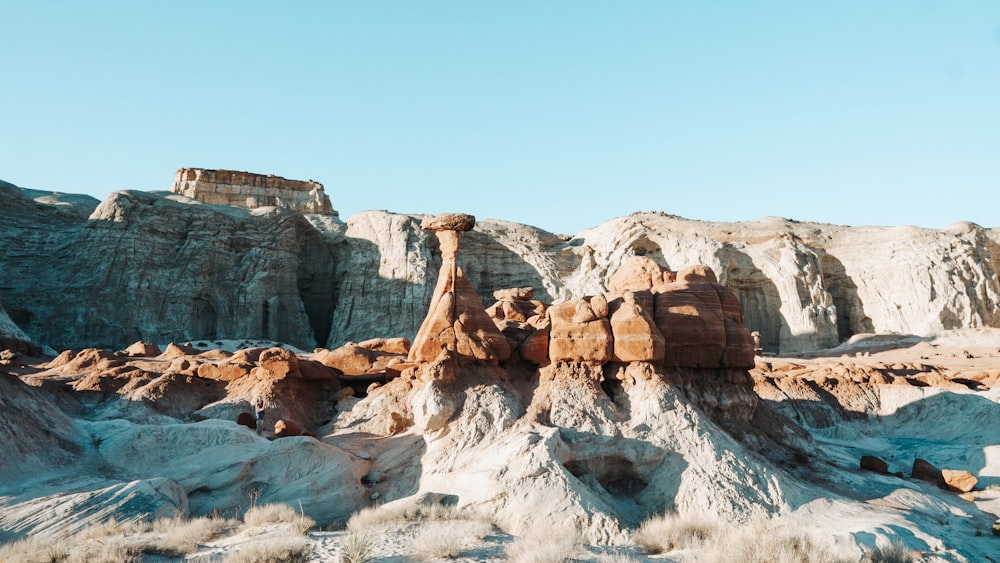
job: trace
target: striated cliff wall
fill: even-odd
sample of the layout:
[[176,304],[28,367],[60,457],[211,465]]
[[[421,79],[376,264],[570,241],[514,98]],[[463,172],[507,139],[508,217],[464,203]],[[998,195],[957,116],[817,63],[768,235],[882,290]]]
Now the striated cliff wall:
[[323,185],[312,180],[304,181],[286,179],[276,175],[264,175],[247,172],[193,168],[182,168],[176,172],[171,191],[209,204],[241,207],[252,209],[269,206],[284,207],[308,214],[337,215],[324,189]]
[[[14,322],[37,343],[57,347],[124,346],[138,340],[156,341],[225,338],[271,338],[306,347],[397,336],[414,337],[427,311],[441,263],[438,241],[420,228],[421,217],[374,211],[360,213],[343,222],[334,215],[303,214],[287,208],[248,209],[226,205],[201,205],[173,194],[118,191],[101,204],[91,198],[26,190],[0,182],[0,303]],[[962,222],[938,231],[911,227],[847,227],[769,218],[743,223],[704,223],[658,213],[638,213],[612,220],[567,239],[523,224],[481,219],[463,238],[458,264],[488,307],[495,289],[530,286],[540,302],[560,302],[608,292],[614,272],[631,256],[646,256],[670,271],[691,264],[706,264],[739,299],[748,329],[759,332],[765,352],[792,352],[832,347],[857,333],[890,332],[923,335],[954,328],[1000,326],[1000,231]]]

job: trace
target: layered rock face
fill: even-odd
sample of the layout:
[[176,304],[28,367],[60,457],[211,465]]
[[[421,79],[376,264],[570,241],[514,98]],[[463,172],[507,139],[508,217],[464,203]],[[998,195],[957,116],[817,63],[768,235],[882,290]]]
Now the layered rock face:
[[30,199],[17,189],[6,190],[4,212],[12,208],[18,212],[0,213],[0,229],[18,243],[0,248],[0,300],[10,316],[34,341],[58,348],[108,347],[119,348],[137,340],[160,342],[231,338],[271,338],[311,349],[320,333],[324,340],[332,311],[334,261],[331,243],[298,212],[273,207],[255,210],[197,204],[177,196],[133,191],[113,193],[106,201],[84,213],[77,208]]
[[[216,337],[266,337],[304,345],[315,343],[333,347],[374,337],[416,337],[442,270],[438,239],[420,227],[421,217],[377,211],[359,213],[343,224],[336,216],[308,214],[301,221],[293,210],[247,211],[224,205],[195,205],[176,196],[119,191],[103,204],[100,215],[87,219],[99,202],[91,198],[30,191],[0,183],[0,230],[11,243],[0,248],[0,304],[34,342],[57,347],[124,346],[138,339],[163,341],[205,338]],[[941,230],[823,225],[770,218],[746,223],[708,223],[648,212],[615,219],[566,239],[529,226],[483,219],[462,236],[463,253],[455,261],[487,307],[495,303],[494,290],[529,286],[541,302],[558,303],[600,294],[622,296],[631,276],[654,288],[672,282],[668,273],[691,264],[706,264],[737,297],[749,330],[759,332],[764,353],[805,351],[832,347],[856,334],[891,332],[924,335],[955,328],[1000,326],[1000,230],[962,223]],[[154,304],[155,313],[126,313],[123,298],[135,294]],[[634,256],[650,258],[649,271],[625,271],[622,266]],[[221,315],[245,317],[229,322],[238,335],[218,327]],[[635,301],[652,312],[638,292]]]
[[215,170],[195,168],[182,168],[176,172],[171,191],[209,204],[241,207],[252,209],[269,206],[283,207],[309,214],[337,215],[321,184],[312,180],[305,181],[285,179],[279,176],[227,170]]

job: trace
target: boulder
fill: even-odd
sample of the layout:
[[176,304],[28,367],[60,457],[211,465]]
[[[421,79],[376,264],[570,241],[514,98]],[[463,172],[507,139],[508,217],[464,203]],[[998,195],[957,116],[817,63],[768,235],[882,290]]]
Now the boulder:
[[137,341],[124,350],[124,355],[128,357],[154,357],[159,356],[162,352],[157,345],[149,342],[141,341]]
[[300,425],[292,421],[287,421],[283,419],[279,419],[275,424],[274,429],[274,434],[277,438],[297,436],[302,435],[302,429]]
[[161,359],[169,359],[191,355],[196,355],[201,352],[194,347],[184,344],[179,345],[175,343],[171,342],[163,352],[157,357]]
[[534,289],[531,287],[523,287],[521,288],[516,288],[498,289],[493,292],[493,297],[499,301],[507,301],[511,302],[516,301],[532,301],[534,298]]
[[717,368],[722,366],[723,354],[726,348],[726,326],[718,291],[713,283],[691,283],[678,282],[664,285],[661,292],[655,295],[654,319],[665,339],[666,346],[664,363],[668,366],[679,367]]
[[[652,316],[652,296],[647,290],[638,300],[634,292],[627,292],[621,297],[613,300],[610,304],[610,323],[613,340],[613,357],[616,362],[630,362],[639,361],[662,362],[665,356],[665,341]],[[639,302],[648,303],[648,306],[641,306]]]
[[881,474],[888,474],[888,466],[885,461],[875,456],[865,455],[860,459],[860,468],[863,469]]
[[605,363],[613,358],[613,346],[611,324],[607,318],[596,318],[585,299],[553,305],[547,311],[551,324],[549,340],[549,360],[553,362],[567,361],[572,362]]
[[630,256],[624,260],[608,281],[607,288],[612,293],[619,294],[629,291],[648,291],[668,283],[675,281],[673,275],[651,258],[644,256]]
[[358,346],[372,351],[403,355],[408,355],[411,345],[410,340],[400,337],[395,338],[378,338],[366,340],[358,343]]
[[929,462],[920,458],[916,458],[913,464],[911,475],[913,478],[922,480],[936,484],[941,487],[945,486],[944,478],[941,470],[937,468]]
[[259,366],[270,373],[270,379],[283,379],[287,377],[301,377],[298,358],[293,352],[284,348],[275,347],[264,350],[259,357]]
[[312,359],[328,367],[334,368],[346,375],[362,375],[370,372],[373,364],[372,351],[355,343],[348,343],[334,350],[322,350],[314,353]]
[[978,480],[973,474],[965,470],[955,470],[945,469],[941,471],[942,478],[948,489],[958,492],[964,493],[972,491],[976,487]]
[[242,377],[248,376],[254,367],[248,364],[224,362],[219,364],[207,363],[200,364],[197,369],[197,374],[200,378],[221,381],[234,381]]
[[244,426],[252,430],[256,430],[256,419],[252,413],[245,412],[241,412],[236,419],[236,423],[240,425]]

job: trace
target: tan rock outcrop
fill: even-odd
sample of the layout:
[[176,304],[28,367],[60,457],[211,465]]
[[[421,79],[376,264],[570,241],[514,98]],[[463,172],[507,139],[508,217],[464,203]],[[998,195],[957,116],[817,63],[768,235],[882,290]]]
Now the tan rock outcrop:
[[195,168],[182,168],[176,172],[171,191],[212,205],[225,205],[252,209],[268,206],[284,207],[308,214],[337,215],[324,191],[323,185],[312,180],[304,181],[286,179],[279,176],[227,170],[215,170]]
[[149,342],[139,341],[134,343],[124,350],[124,355],[130,357],[154,357],[159,355],[163,352],[154,344]]
[[613,339],[613,357],[616,362],[631,362],[638,361],[661,362],[665,359],[665,340],[654,320],[652,313],[653,295],[646,290],[637,297],[636,293],[629,291],[610,303],[610,322]]
[[270,375],[268,379],[282,379],[286,377],[301,377],[298,358],[294,353],[289,350],[275,347],[264,350],[260,355],[258,360],[260,367],[268,371]]
[[599,363],[610,361],[613,357],[613,346],[611,325],[608,319],[597,317],[586,300],[577,300],[550,306],[546,312],[551,323],[549,339],[549,360],[553,362],[576,362]]
[[637,291],[652,290],[665,284],[674,282],[676,277],[673,273],[659,265],[651,258],[644,256],[630,256],[623,261],[610,277],[607,284],[609,292],[618,294],[630,291]]

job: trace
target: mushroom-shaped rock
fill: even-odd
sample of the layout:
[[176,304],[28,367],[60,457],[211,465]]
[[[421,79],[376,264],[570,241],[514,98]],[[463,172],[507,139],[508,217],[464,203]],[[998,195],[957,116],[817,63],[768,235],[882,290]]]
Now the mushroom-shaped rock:
[[507,339],[496,327],[478,295],[455,260],[457,253],[460,230],[470,230],[474,224],[474,217],[458,214],[424,218],[424,228],[435,231],[441,245],[442,263],[428,312],[414,340],[408,357],[410,362],[427,362],[436,360],[442,348],[454,351],[459,361],[501,361],[509,358],[511,352]]

